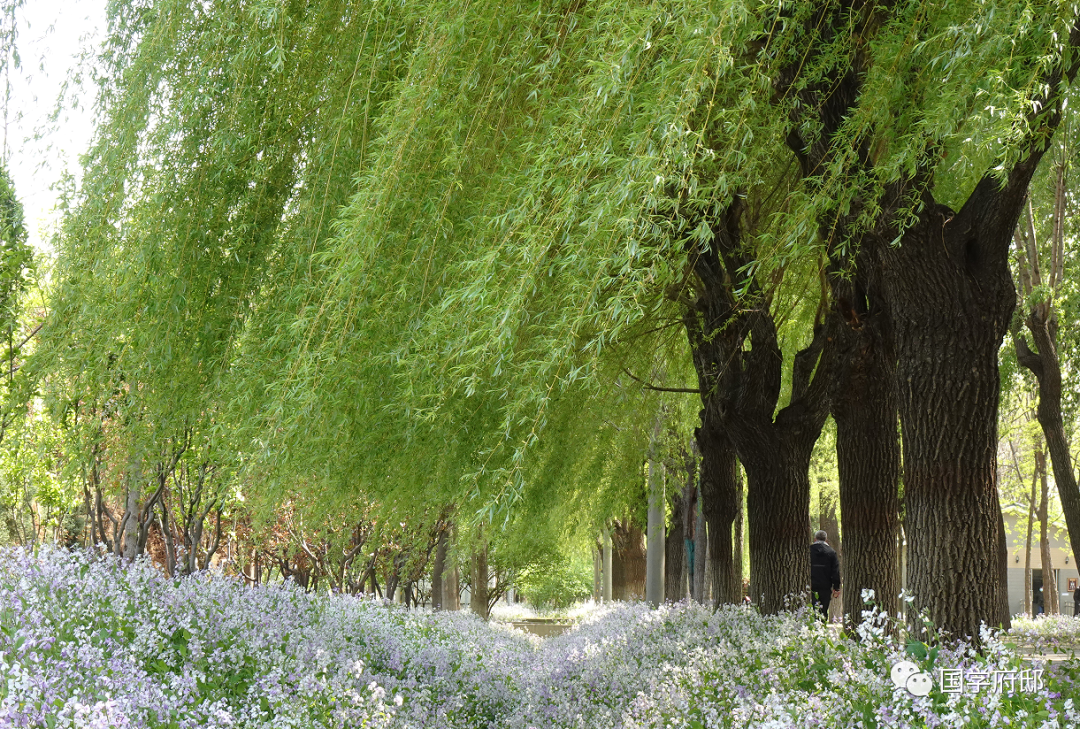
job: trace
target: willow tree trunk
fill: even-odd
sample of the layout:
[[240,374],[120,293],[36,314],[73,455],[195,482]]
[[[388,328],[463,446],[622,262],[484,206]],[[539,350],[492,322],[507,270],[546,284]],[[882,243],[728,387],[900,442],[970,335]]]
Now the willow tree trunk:
[[460,575],[458,565],[451,563],[444,577],[443,594],[443,602],[446,610],[451,611],[461,611],[460,590]]
[[487,555],[487,547],[478,547],[471,559],[471,584],[470,607],[473,613],[485,620],[489,618],[489,592],[488,585],[489,575]]
[[794,606],[788,601],[807,591],[809,583],[809,556],[807,538],[810,482],[808,476],[811,446],[807,448],[780,439],[772,443],[774,449],[772,458],[751,458],[744,461],[748,479],[747,500],[747,519],[749,530],[751,600],[766,613],[774,613]]
[[601,560],[602,548],[598,546],[592,550],[593,562],[593,584],[592,599],[595,604],[600,604],[602,595],[602,573]]
[[612,599],[624,601],[643,600],[645,596],[646,564],[646,556],[643,531],[631,521],[626,524],[615,521],[612,532]]
[[700,603],[704,603],[706,599],[705,594],[705,583],[707,567],[707,528],[705,518],[699,502],[696,508],[694,538],[695,569],[693,577],[692,596],[694,600]]
[[611,603],[613,599],[613,550],[611,532],[611,528],[606,526],[603,538],[602,591],[602,599],[605,604]]
[[449,542],[447,529],[443,529],[439,534],[436,548],[432,574],[431,602],[433,611],[445,608],[445,588],[446,566]]
[[982,180],[958,214],[934,202],[927,192],[919,222],[905,234],[900,247],[883,247],[883,273],[895,329],[899,415],[903,432],[906,526],[909,537],[909,583],[917,609],[925,611],[938,627],[958,636],[978,637],[980,624],[1009,627],[1005,536],[996,483],[997,421],[999,394],[998,352],[1016,300],[1008,263],[1009,242],[1028,180],[1002,188],[992,176]]
[[732,529],[738,508],[738,462],[730,442],[708,424],[704,423],[695,433],[702,457],[700,481],[702,514],[707,527],[707,546],[702,555],[703,587],[707,568],[712,587],[715,605],[741,602],[741,574],[736,574]]
[[[813,342],[794,357],[790,404],[777,412],[784,362],[768,298],[755,281],[745,279],[748,262],[741,240],[742,201],[738,197],[710,222],[714,237],[707,248],[692,241],[691,260],[700,284],[684,318],[702,399],[701,425],[696,433],[702,456],[702,492],[708,520],[710,504],[707,488],[723,488],[724,522],[714,538],[710,522],[710,540],[717,544],[712,558],[727,561],[732,553],[730,526],[736,511],[733,485],[738,475],[723,443],[729,443],[747,473],[747,521],[749,532],[751,600],[765,613],[774,613],[790,606],[792,597],[808,591],[809,460],[829,410],[834,377],[835,344],[828,328],[835,324],[815,325]],[[718,600],[736,601],[739,594],[731,560]],[[738,294],[736,281],[746,288]]]
[[900,446],[897,428],[897,404],[895,379],[895,358],[886,313],[873,305],[858,287],[851,287],[852,315],[842,331],[845,338],[839,382],[831,410],[837,429],[836,449],[844,533],[844,554],[840,564],[844,596],[845,625],[858,625],[862,618],[864,590],[873,590],[875,603],[891,615],[898,611],[899,578],[897,546],[899,531],[899,491]]
[[665,500],[664,469],[658,458],[660,424],[659,419],[654,428],[653,439],[649,450],[647,547],[646,566],[646,600],[653,607],[659,606],[664,600],[665,546]]
[[671,503],[671,520],[665,536],[664,583],[664,601],[674,603],[684,600],[687,595],[687,581],[688,557],[685,542],[685,514],[687,510],[686,490],[676,491]]
[[[881,263],[878,290],[891,316],[897,360],[897,404],[902,431],[909,587],[921,609],[945,632],[978,639],[980,624],[1010,626],[1006,584],[1007,554],[996,484],[997,411],[999,398],[998,351],[1016,302],[1008,261],[1010,243],[1030,181],[1061,118],[1062,95],[1079,67],[1075,50],[1047,68],[1031,68],[1044,95],[1034,100],[1006,172],[990,171],[980,180],[958,213],[936,202],[931,192],[939,159],[934,153],[900,179],[875,190],[872,198],[852,201],[850,218],[875,210],[874,225],[860,231],[859,245],[871,247]],[[794,93],[801,103],[793,106],[788,142],[812,188],[829,181],[830,168],[841,165],[844,182],[859,176],[877,177],[874,138],[852,138],[843,128],[861,102],[860,89],[874,55],[865,52],[878,29],[888,24],[891,4],[867,4],[856,10],[847,3],[817,3],[803,25],[806,50],[780,69],[776,81],[779,98]],[[846,221],[822,221],[823,240],[853,243]],[[1067,45],[1080,47],[1080,24],[1073,22]],[[803,79],[807,69],[819,69],[827,62],[825,78]],[[837,40],[851,51],[846,57],[834,54]],[[809,125],[815,134],[802,136]]]

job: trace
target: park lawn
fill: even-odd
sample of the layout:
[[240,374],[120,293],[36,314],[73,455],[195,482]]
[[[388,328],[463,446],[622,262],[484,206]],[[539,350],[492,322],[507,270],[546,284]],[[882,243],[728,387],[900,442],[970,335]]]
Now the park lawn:
[[[0,551],[0,727],[253,727],[580,728],[829,727],[1080,726],[1080,660],[1034,665],[1019,654],[1008,636],[986,636],[987,651],[980,655],[968,646],[934,649],[891,637],[879,625],[867,627],[860,642],[838,637],[804,613],[762,617],[752,609],[732,606],[715,611],[686,604],[651,610],[641,604],[621,604],[594,613],[568,634],[542,641],[458,612],[431,614],[349,596],[311,595],[291,586],[249,588],[213,573],[171,581],[146,562],[124,569],[114,559],[44,548]],[[935,678],[930,695],[916,696],[892,682],[889,668],[906,658]],[[1059,618],[1055,622],[1022,622],[1015,632],[1030,644],[1036,635],[1052,646],[1080,622]],[[976,679],[994,674],[1014,678],[999,690]],[[943,691],[944,676],[965,676],[969,684]]]

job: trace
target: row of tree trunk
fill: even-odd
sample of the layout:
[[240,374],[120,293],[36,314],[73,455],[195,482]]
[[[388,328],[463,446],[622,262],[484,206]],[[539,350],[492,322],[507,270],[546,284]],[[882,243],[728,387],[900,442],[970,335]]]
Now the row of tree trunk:
[[[998,351],[1016,304],[1008,253],[1032,176],[1060,119],[1062,81],[1076,74],[1077,62],[1053,67],[1045,78],[1047,94],[1030,114],[1030,137],[1004,175],[988,171],[956,212],[933,196],[934,155],[901,179],[873,189],[819,223],[821,239],[828,243],[827,302],[819,310],[812,343],[794,358],[790,404],[778,410],[783,359],[771,310],[771,293],[744,272],[753,269],[746,231],[746,194],[737,193],[723,209],[706,214],[713,236],[706,244],[693,236],[687,244],[688,261],[698,281],[686,300],[686,323],[703,406],[697,440],[702,456],[702,495],[711,534],[716,533],[716,565],[728,574],[733,493],[731,464],[736,456],[747,472],[751,599],[766,613],[784,609],[786,597],[807,589],[808,458],[827,414],[836,420],[841,503],[845,529],[844,578],[849,616],[857,621],[861,589],[873,589],[879,602],[892,610],[898,591],[897,546],[900,445],[896,422],[903,428],[904,510],[909,543],[907,573],[916,608],[947,633],[978,638],[980,623],[1009,626],[1005,536],[996,483],[997,418],[999,398]],[[856,112],[870,54],[861,52],[890,11],[888,4],[849,7],[847,3],[820,3],[805,24],[805,51],[775,79],[778,95],[797,94],[787,142],[811,194],[820,192],[839,159],[850,176],[874,177],[873,129],[855,144],[855,163],[850,162],[852,142],[842,125]],[[1024,362],[1041,377],[1040,419],[1065,461],[1059,407],[1054,411],[1053,340],[1042,336],[1048,317],[1041,312],[1027,319],[1042,362]],[[804,84],[798,79],[839,37],[850,38],[848,62],[830,60],[831,77]],[[1057,484],[1071,488],[1062,498],[1073,539],[1080,536],[1080,494],[1064,464]],[[1080,27],[1073,26],[1068,42],[1080,46]],[[871,226],[859,218],[868,208],[877,211]]]

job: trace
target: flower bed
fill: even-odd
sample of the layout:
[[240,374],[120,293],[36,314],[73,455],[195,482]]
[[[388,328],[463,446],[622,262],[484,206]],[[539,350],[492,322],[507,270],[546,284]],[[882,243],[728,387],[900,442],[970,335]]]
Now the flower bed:
[[975,675],[1034,669],[1003,643],[990,638],[985,657],[967,648],[928,650],[920,644],[908,646],[872,629],[860,643],[837,638],[805,613],[763,617],[742,606],[713,611],[689,604],[652,610],[637,604],[598,610],[571,633],[541,641],[455,613],[428,614],[347,596],[312,596],[290,586],[252,589],[212,574],[170,581],[145,563],[128,568],[81,553],[0,551],[0,727],[417,727],[555,729],[566,727],[799,727],[1002,726],[1063,727],[1080,725],[1073,697],[1080,698],[1080,664],[1074,661],[1044,667],[1038,686],[946,691],[937,686],[926,696],[915,696],[890,680],[890,666],[906,657],[934,676],[938,670]]

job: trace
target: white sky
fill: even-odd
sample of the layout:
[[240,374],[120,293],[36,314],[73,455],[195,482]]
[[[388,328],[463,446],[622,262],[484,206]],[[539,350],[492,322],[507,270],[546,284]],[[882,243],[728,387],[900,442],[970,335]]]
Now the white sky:
[[[65,170],[77,176],[79,169],[78,156],[88,148],[92,133],[93,89],[87,73],[86,85],[64,99],[64,110],[54,122],[49,119],[56,109],[65,80],[78,69],[80,52],[89,49],[103,37],[106,29],[105,0],[27,0],[17,14],[18,32],[17,46],[21,59],[21,68],[11,70],[12,95],[7,114],[7,144],[10,154],[10,170],[18,196],[23,202],[31,244],[40,249],[49,247],[45,244],[53,217],[56,195],[50,188],[60,179]],[[72,109],[73,100],[79,105]]]

